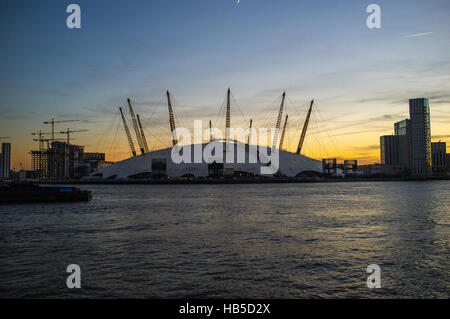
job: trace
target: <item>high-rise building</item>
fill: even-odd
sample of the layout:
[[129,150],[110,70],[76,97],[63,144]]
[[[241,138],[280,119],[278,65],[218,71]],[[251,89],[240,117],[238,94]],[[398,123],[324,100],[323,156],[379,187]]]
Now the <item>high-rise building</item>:
[[404,119],[404,120],[394,123],[394,127],[395,135],[409,135],[410,133],[410,119]]
[[2,143],[2,150],[0,158],[0,178],[2,179],[6,179],[10,178],[10,173],[11,153],[11,143]]
[[385,136],[380,136],[380,146],[381,162],[383,165],[394,166],[402,166],[405,168],[409,168],[408,161],[408,150],[407,135],[389,135]]
[[409,119],[405,119],[394,124],[395,135],[388,135],[380,137],[380,151],[381,163],[386,166],[392,166],[403,167],[406,171],[406,169],[410,168],[410,141],[411,133],[410,128],[411,128]]
[[430,115],[429,100],[425,98],[420,98],[416,99],[410,99],[409,102],[411,133],[411,171],[414,176],[426,176],[432,174],[431,143]]
[[447,161],[446,147],[446,143],[444,142],[433,142],[431,143],[432,163],[432,171],[437,173],[446,171]]
[[400,152],[402,152],[401,157],[400,165],[403,165],[409,169],[410,169],[412,165],[411,156],[411,123],[410,119],[404,119],[404,120],[394,123],[394,130],[396,136],[402,136],[406,137],[400,140],[400,147],[401,148]]

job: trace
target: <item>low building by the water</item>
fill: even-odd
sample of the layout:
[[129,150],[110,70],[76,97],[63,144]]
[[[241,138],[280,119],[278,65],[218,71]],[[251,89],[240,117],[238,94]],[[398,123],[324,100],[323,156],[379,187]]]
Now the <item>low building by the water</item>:
[[405,177],[409,175],[409,171],[405,166],[401,165],[394,165],[374,164],[364,165],[359,166],[359,170],[362,171],[365,176],[378,177]]

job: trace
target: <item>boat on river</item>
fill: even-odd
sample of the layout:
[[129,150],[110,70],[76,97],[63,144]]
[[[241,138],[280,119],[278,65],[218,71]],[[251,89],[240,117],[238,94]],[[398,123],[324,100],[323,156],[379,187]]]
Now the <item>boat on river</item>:
[[86,190],[81,190],[75,187],[39,186],[38,184],[26,182],[14,182],[10,183],[0,183],[0,204],[21,203],[31,203],[54,202],[86,202],[92,200],[92,195],[90,191]]

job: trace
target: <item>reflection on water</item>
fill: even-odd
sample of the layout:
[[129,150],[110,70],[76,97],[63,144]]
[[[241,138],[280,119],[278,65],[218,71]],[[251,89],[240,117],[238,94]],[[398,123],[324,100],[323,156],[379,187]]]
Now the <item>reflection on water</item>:
[[[369,297],[435,297],[448,298],[450,277],[449,242],[450,184],[445,181],[427,182],[402,182],[250,185],[110,185],[87,186],[95,195],[90,203],[21,205],[0,206],[0,297],[180,297],[221,298],[244,297],[252,298]],[[80,265],[82,273],[82,290],[66,289],[66,266],[73,263]],[[382,289],[371,290],[366,287],[366,267],[370,264],[381,265]]]

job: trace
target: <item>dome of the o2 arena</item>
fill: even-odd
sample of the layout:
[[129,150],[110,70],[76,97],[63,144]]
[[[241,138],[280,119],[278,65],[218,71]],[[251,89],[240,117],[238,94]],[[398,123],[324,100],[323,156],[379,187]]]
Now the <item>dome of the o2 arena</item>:
[[[127,159],[117,162],[91,174],[87,179],[116,180],[127,180],[201,178],[216,178],[231,177],[236,178],[261,177],[265,178],[276,177],[287,177],[292,178],[308,174],[320,174],[322,170],[322,165],[320,161],[301,155],[301,150],[305,138],[314,101],[310,105],[299,141],[296,154],[282,149],[288,118],[287,114],[282,130],[281,127],[286,93],[283,93],[277,119],[272,147],[263,147],[250,143],[250,136],[255,129],[250,122],[247,144],[230,138],[231,122],[231,104],[230,89],[228,89],[226,100],[226,119],[225,123],[226,139],[214,139],[210,122],[210,134],[209,142],[184,145],[179,145],[174,114],[169,91],[166,92],[172,141],[172,147],[149,152],[144,132],[139,116],[135,116],[131,101],[127,99],[132,122],[141,155],[137,155],[128,123],[121,108],[119,108],[131,151],[133,156]],[[281,139],[277,139],[280,131],[281,131]]]
[[[322,171],[321,162],[305,156],[277,149],[277,154],[271,154],[271,149],[267,147],[263,153],[256,145],[250,145],[235,141],[213,141],[208,143],[183,146],[192,149],[189,160],[181,162],[172,158],[173,148],[167,148],[132,157],[113,164],[91,175],[92,178],[97,178],[108,180],[159,178],[166,177],[175,178],[208,178],[232,176],[236,178],[253,176],[270,177],[278,176],[295,177],[307,172],[318,173]],[[202,156],[200,163],[195,161],[194,149],[200,147],[203,154],[205,150],[209,146],[216,144],[216,148],[220,142],[223,153],[222,160],[208,157]]]

